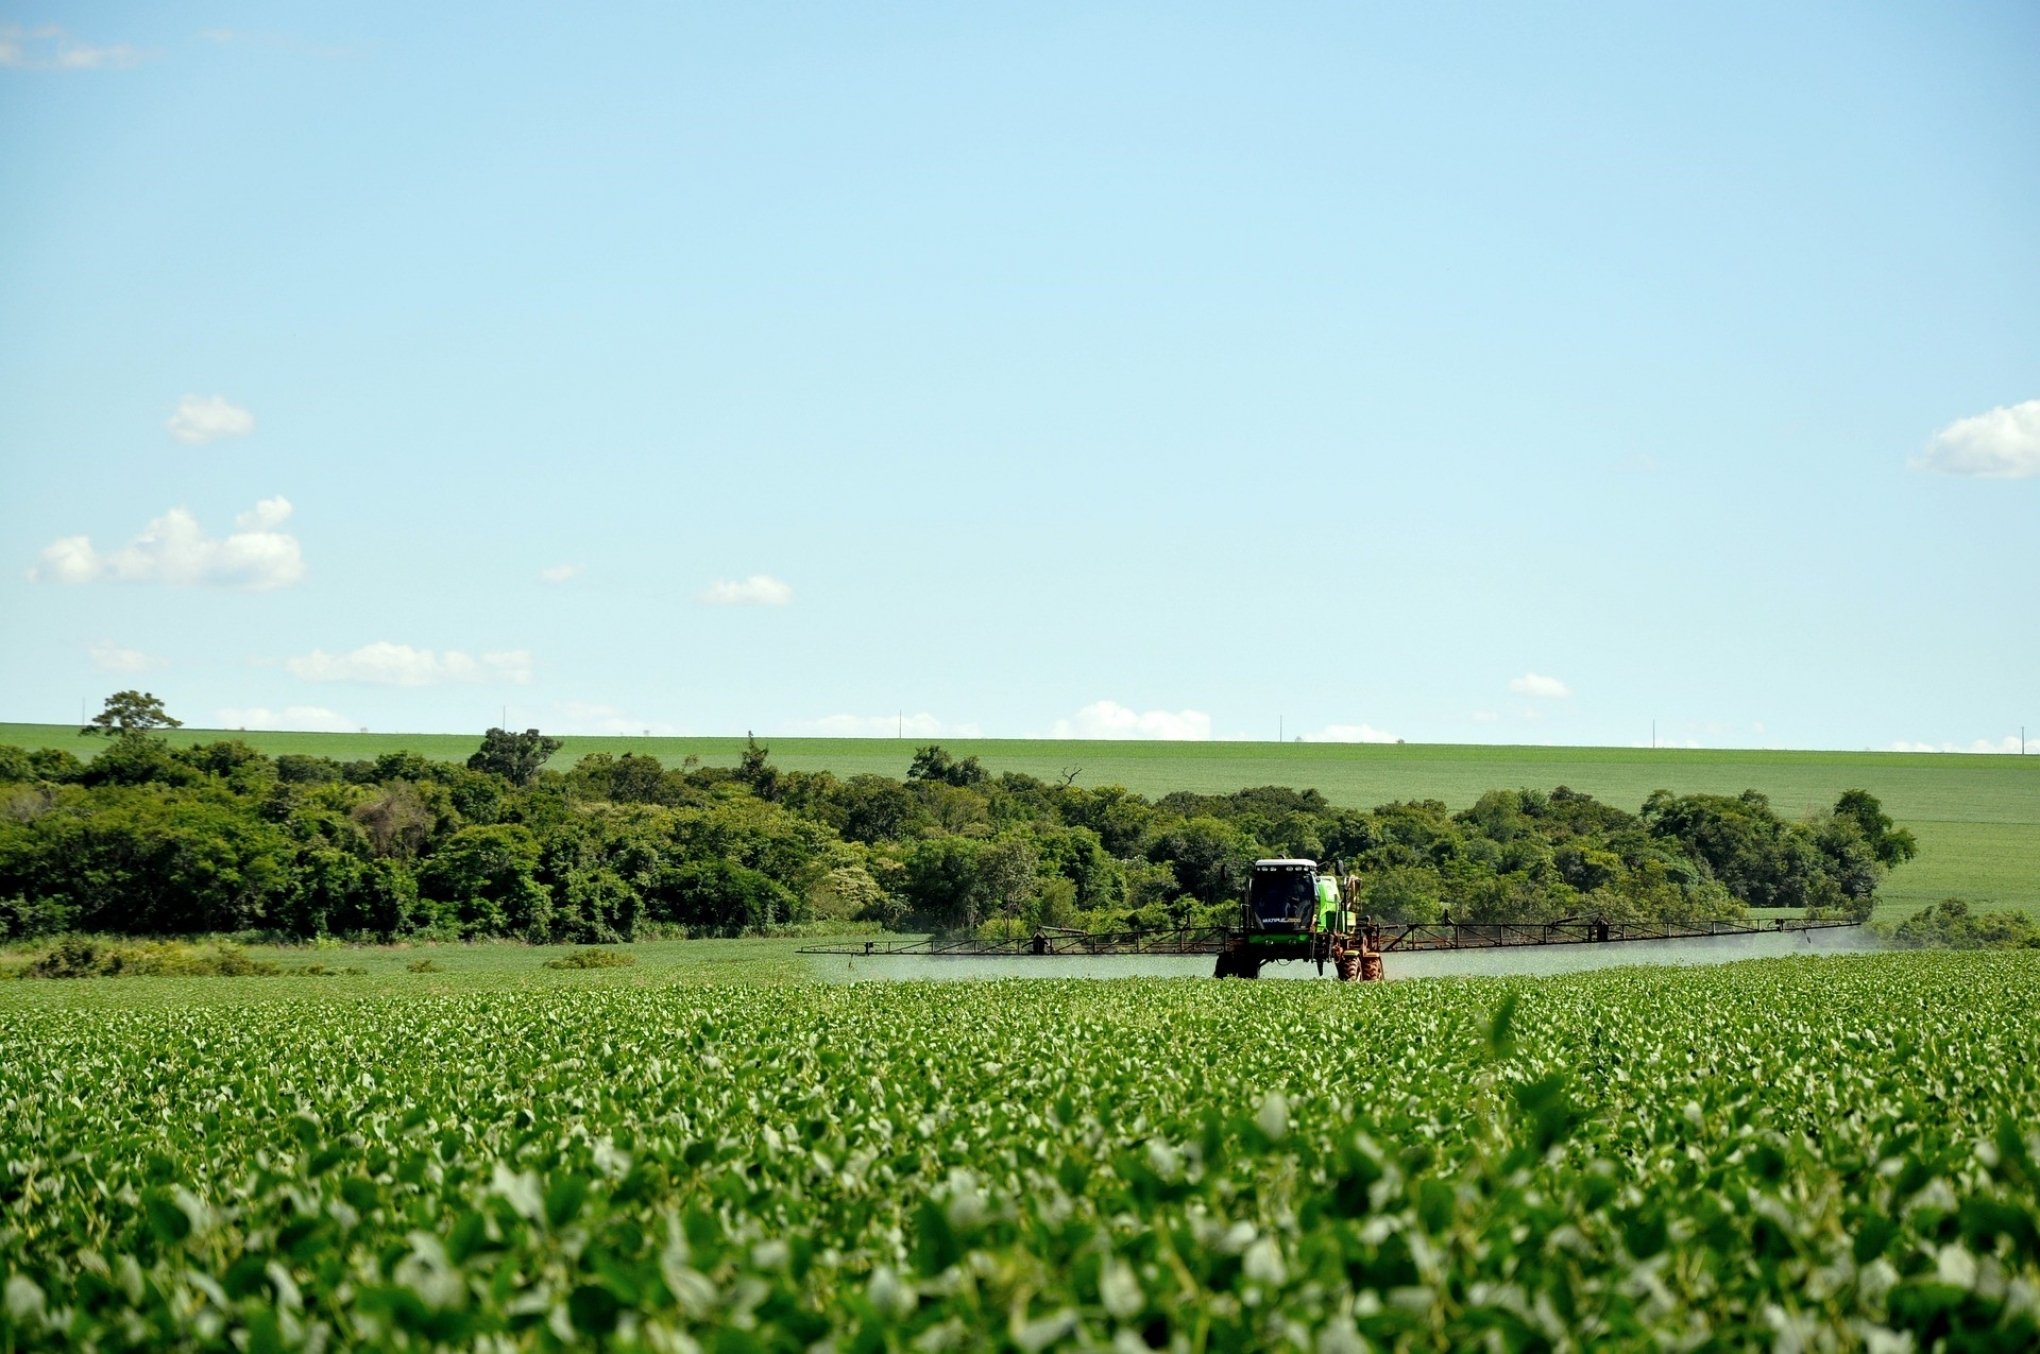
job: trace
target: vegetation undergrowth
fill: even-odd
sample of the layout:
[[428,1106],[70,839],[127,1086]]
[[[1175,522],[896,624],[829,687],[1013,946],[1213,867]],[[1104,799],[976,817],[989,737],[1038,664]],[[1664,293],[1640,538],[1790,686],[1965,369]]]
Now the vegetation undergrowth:
[[131,976],[193,977],[200,976],[272,976],[305,971],[249,956],[237,946],[222,941],[205,942],[122,940],[87,937],[68,937],[47,949],[10,956],[3,971],[22,978],[77,978]]
[[1903,948],[1994,949],[2040,948],[2040,929],[2027,914],[2011,911],[1973,912],[1966,900],[1950,898],[1918,912],[1885,931],[1893,944]]
[[583,970],[628,967],[636,964],[636,958],[630,954],[616,949],[591,948],[578,949],[567,955],[544,961],[544,968],[556,970]]

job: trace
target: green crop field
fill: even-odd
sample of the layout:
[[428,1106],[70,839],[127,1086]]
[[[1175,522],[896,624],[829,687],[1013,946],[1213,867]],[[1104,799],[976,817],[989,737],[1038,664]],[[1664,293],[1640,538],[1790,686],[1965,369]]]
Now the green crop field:
[[596,972],[527,987],[318,1000],[307,980],[197,979],[270,995],[224,1003],[17,1002],[20,989],[114,993],[153,979],[0,984],[0,1348],[611,1348],[669,1350],[1177,1349],[2032,1349],[2040,1339],[2039,953],[1790,958],[1714,967],[1358,986],[1194,981],[653,985]]
[[[1051,779],[1075,770],[1082,785],[1117,784],[1150,796],[1177,790],[1216,792],[1269,784],[1318,789],[1335,803],[1361,808],[1404,798],[1434,798],[1461,809],[1488,789],[1567,785],[1634,812],[1651,791],[1734,793],[1761,789],[1787,815],[1830,805],[1843,788],[1869,789],[1920,840],[1921,856],[1894,873],[1883,889],[1879,918],[1891,919],[1951,895],[1982,905],[2040,910],[2040,756],[1778,751],[1651,750],[1504,746],[956,740],[944,744],[959,755],[978,755],[993,772],[1016,771]],[[446,760],[464,760],[479,744],[479,735],[246,733],[183,729],[169,735],[182,743],[238,736],[271,755],[295,751],[347,760],[403,749]],[[911,739],[767,739],[775,762],[788,769],[903,776],[913,754]],[[676,767],[691,755],[710,765],[735,765],[743,739],[569,737],[554,766],[593,752],[651,754]],[[0,724],[0,742],[29,746],[60,746],[89,756],[97,744],[72,726]]]

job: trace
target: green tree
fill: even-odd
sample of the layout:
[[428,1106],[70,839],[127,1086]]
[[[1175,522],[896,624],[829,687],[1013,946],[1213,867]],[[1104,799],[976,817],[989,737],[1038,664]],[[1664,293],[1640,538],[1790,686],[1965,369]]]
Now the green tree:
[[452,836],[418,869],[420,895],[440,905],[464,938],[491,935],[520,935],[535,942],[551,939],[552,896],[538,878],[540,846],[529,830],[517,824],[466,827]]
[[26,823],[0,818],[0,895],[63,904],[80,930],[103,933],[168,935],[234,931],[279,923],[293,884],[294,844],[279,827],[261,820],[231,796],[109,786],[88,792],[67,811],[46,813]]
[[758,743],[754,736],[747,734],[746,746],[734,775],[737,780],[747,785],[758,798],[769,801],[777,798],[779,774],[769,763],[769,748]]
[[857,920],[884,921],[897,914],[893,902],[864,866],[853,861],[831,867],[811,894],[811,909],[818,918],[828,920]]
[[975,755],[959,760],[938,744],[918,748],[906,776],[908,781],[934,781],[965,788],[983,784],[989,776]]
[[920,803],[908,788],[897,781],[871,774],[859,774],[836,786],[829,799],[839,830],[846,839],[870,844],[901,839],[922,812]]
[[1878,862],[1889,869],[1914,858],[1918,849],[1916,839],[1909,830],[1898,828],[1890,817],[1882,811],[1880,801],[1868,792],[1858,789],[1844,790],[1834,807],[1835,816],[1855,821]]
[[721,858],[684,863],[665,872],[651,892],[649,914],[656,920],[672,922],[706,934],[736,935],[748,928],[765,927],[796,918],[797,901],[791,893],[764,874]]
[[1149,848],[1149,859],[1172,866],[1180,890],[1206,904],[1236,900],[1242,891],[1247,869],[1256,854],[1254,841],[1229,822],[1208,815],[1183,820],[1159,836]]
[[85,785],[144,785],[189,786],[202,781],[204,774],[179,757],[160,739],[134,734],[119,737],[82,769],[78,779]]
[[101,712],[80,730],[83,735],[125,736],[147,734],[161,728],[183,727],[181,721],[169,715],[162,701],[151,693],[129,690],[116,693],[108,697]]
[[500,775],[514,785],[525,786],[532,782],[547,760],[563,746],[561,740],[542,735],[536,727],[515,735],[498,727],[487,730],[481,748],[467,760],[468,769]]
[[976,887],[979,842],[954,835],[925,839],[917,844],[907,858],[902,891],[913,911],[940,927],[963,929],[974,927],[978,919]]

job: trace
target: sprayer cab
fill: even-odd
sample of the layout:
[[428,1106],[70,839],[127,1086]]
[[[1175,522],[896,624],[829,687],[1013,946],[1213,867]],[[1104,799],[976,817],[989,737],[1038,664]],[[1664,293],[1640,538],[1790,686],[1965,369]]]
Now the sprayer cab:
[[1268,933],[1301,935],[1334,930],[1341,901],[1336,880],[1320,876],[1315,861],[1296,859],[1263,859],[1253,863],[1243,908],[1245,929]]

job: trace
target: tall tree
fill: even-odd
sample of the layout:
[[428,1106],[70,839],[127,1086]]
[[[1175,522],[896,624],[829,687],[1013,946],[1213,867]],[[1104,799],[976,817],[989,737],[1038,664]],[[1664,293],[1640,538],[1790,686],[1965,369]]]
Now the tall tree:
[[182,721],[169,715],[162,701],[151,693],[129,690],[116,693],[106,699],[103,710],[81,729],[81,733],[87,735],[125,736],[146,734],[160,728],[182,727]]
[[929,745],[917,749],[907,775],[907,780],[939,782],[962,788],[983,784],[989,776],[977,757],[973,756],[958,760],[941,745]]
[[757,797],[769,801],[778,798],[779,772],[769,764],[769,748],[758,743],[754,735],[747,733],[747,742],[739,764],[734,773],[736,779],[748,785]]
[[1865,790],[1847,789],[1840,796],[1834,808],[1835,816],[1853,820],[1860,828],[1877,860],[1886,867],[1894,867],[1913,858],[1918,850],[1916,838],[1909,830],[1897,827],[1892,819],[1883,812],[1880,800]]
[[547,760],[563,746],[562,740],[542,735],[536,727],[517,734],[493,727],[486,732],[481,748],[467,760],[468,769],[498,774],[518,786],[529,785]]

